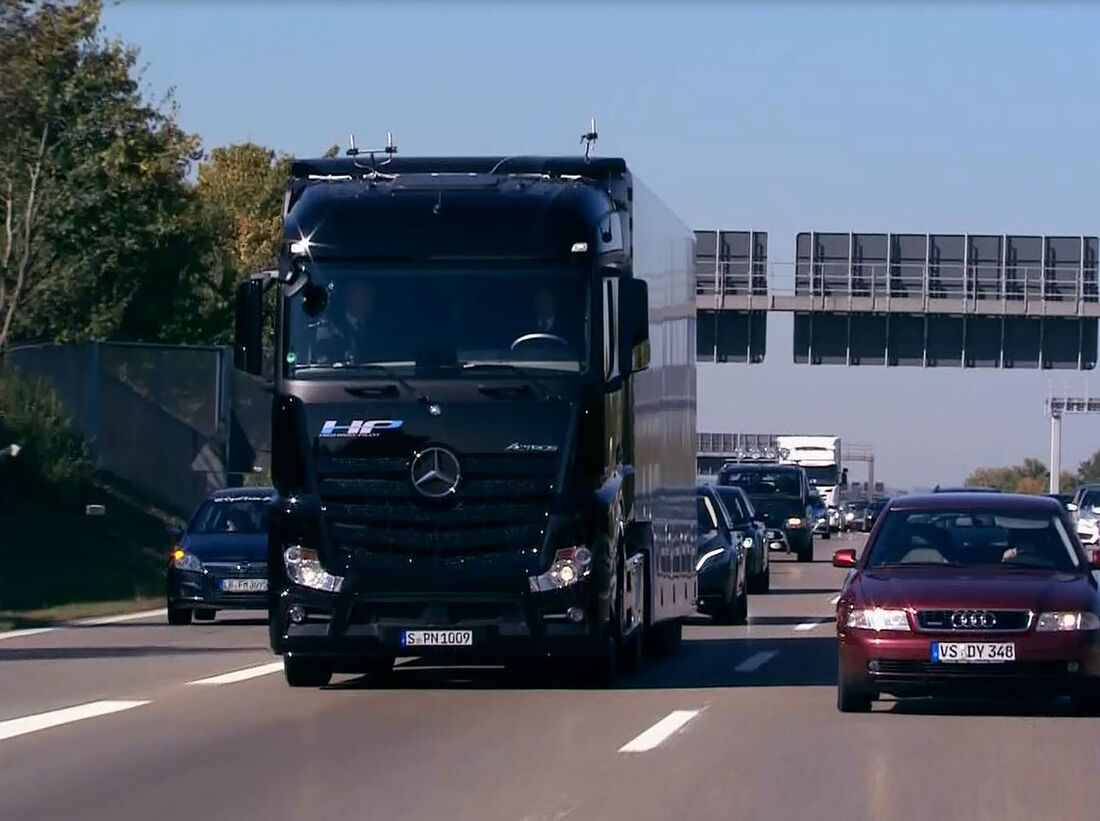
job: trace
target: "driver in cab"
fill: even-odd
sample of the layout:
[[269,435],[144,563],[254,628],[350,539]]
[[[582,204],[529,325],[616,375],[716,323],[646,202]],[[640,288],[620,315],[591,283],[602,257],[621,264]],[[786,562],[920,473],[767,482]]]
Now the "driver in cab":
[[379,344],[374,287],[364,280],[352,280],[346,285],[342,300],[327,311],[326,320],[317,327],[316,350],[318,358],[330,363],[351,363],[371,361],[373,352],[377,352]]
[[532,316],[523,332],[512,345],[513,350],[536,350],[540,351],[561,350],[573,347],[573,335],[567,328],[563,317],[558,314],[556,296],[548,289],[544,287],[536,291],[533,302]]

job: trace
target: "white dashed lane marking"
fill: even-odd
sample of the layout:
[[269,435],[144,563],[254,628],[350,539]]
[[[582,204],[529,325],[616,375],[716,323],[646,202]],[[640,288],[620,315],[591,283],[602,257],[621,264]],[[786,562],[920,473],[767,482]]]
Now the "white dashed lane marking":
[[25,637],[52,632],[56,629],[49,626],[45,628],[36,628],[22,629],[0,632],[0,640]]
[[744,673],[750,673],[757,670],[778,655],[778,651],[773,650],[769,651],[761,651],[747,658],[734,668],[735,672]]
[[828,623],[824,620],[817,620],[813,621],[809,621],[798,624],[794,628],[795,631],[804,632],[809,631],[823,624]]
[[0,741],[77,721],[124,711],[150,703],[149,701],[97,701],[81,705],[8,720],[0,722]]
[[282,671],[283,667],[282,660],[252,667],[241,669],[223,674],[187,682],[188,685],[219,685],[235,683],[263,676]]
[[689,722],[699,714],[700,710],[676,710],[621,747],[618,752],[627,753],[646,752],[655,748],[680,730]]

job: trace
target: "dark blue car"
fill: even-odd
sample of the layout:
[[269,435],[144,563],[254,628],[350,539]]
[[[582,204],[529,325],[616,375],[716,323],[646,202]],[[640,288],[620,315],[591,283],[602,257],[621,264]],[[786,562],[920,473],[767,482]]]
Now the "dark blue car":
[[267,609],[267,537],[269,526],[270,505],[275,495],[274,488],[235,488],[215,492],[196,511],[185,530],[175,533],[178,540],[170,555],[167,577],[167,607],[169,624],[188,625],[192,619],[211,621],[219,609]]

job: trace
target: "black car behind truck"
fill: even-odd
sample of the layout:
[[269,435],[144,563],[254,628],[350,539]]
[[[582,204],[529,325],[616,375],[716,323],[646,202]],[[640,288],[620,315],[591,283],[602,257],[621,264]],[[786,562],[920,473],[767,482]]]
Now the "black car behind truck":
[[786,551],[795,553],[800,562],[812,562],[814,517],[812,511],[813,492],[804,469],[796,465],[729,463],[720,469],[717,485],[734,485],[742,488],[750,499],[758,515],[765,525],[769,542],[781,544]]
[[276,488],[268,550],[270,638],[292,686],[322,686],[335,671],[387,675],[399,653],[449,661],[553,659],[609,682],[619,665],[638,664],[643,647],[673,650],[696,601],[694,240],[692,231],[634,179],[622,159],[516,157],[375,159],[359,155],[294,162],[286,197],[279,269],[243,282],[237,294],[237,364],[249,374],[261,373],[264,291],[277,288],[272,413],[272,477]]

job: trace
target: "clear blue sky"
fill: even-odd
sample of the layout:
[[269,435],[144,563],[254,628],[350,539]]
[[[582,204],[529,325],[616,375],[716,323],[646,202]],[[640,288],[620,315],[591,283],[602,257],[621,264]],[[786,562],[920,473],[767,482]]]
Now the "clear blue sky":
[[[201,134],[208,147],[251,139],[300,156],[314,154],[354,132],[360,145],[381,142],[391,130],[402,154],[572,152],[591,114],[598,117],[599,154],[620,156],[692,226],[768,230],[772,261],[790,261],[797,230],[1094,234],[1100,231],[1097,82],[1100,72],[1100,4],[797,3],[486,3],[482,4],[125,0],[105,14],[106,30],[140,47],[151,93],[175,87],[182,125]],[[1048,429],[1042,406],[1049,384],[1084,393],[1089,375],[1073,372],[975,371],[794,366],[791,360],[790,318],[772,318],[765,365],[700,365],[700,429],[832,434],[876,448],[878,477],[899,486],[961,481],[972,467],[1048,457]],[[1064,424],[1063,466],[1072,466],[1100,446],[1100,422],[1083,417]]]

